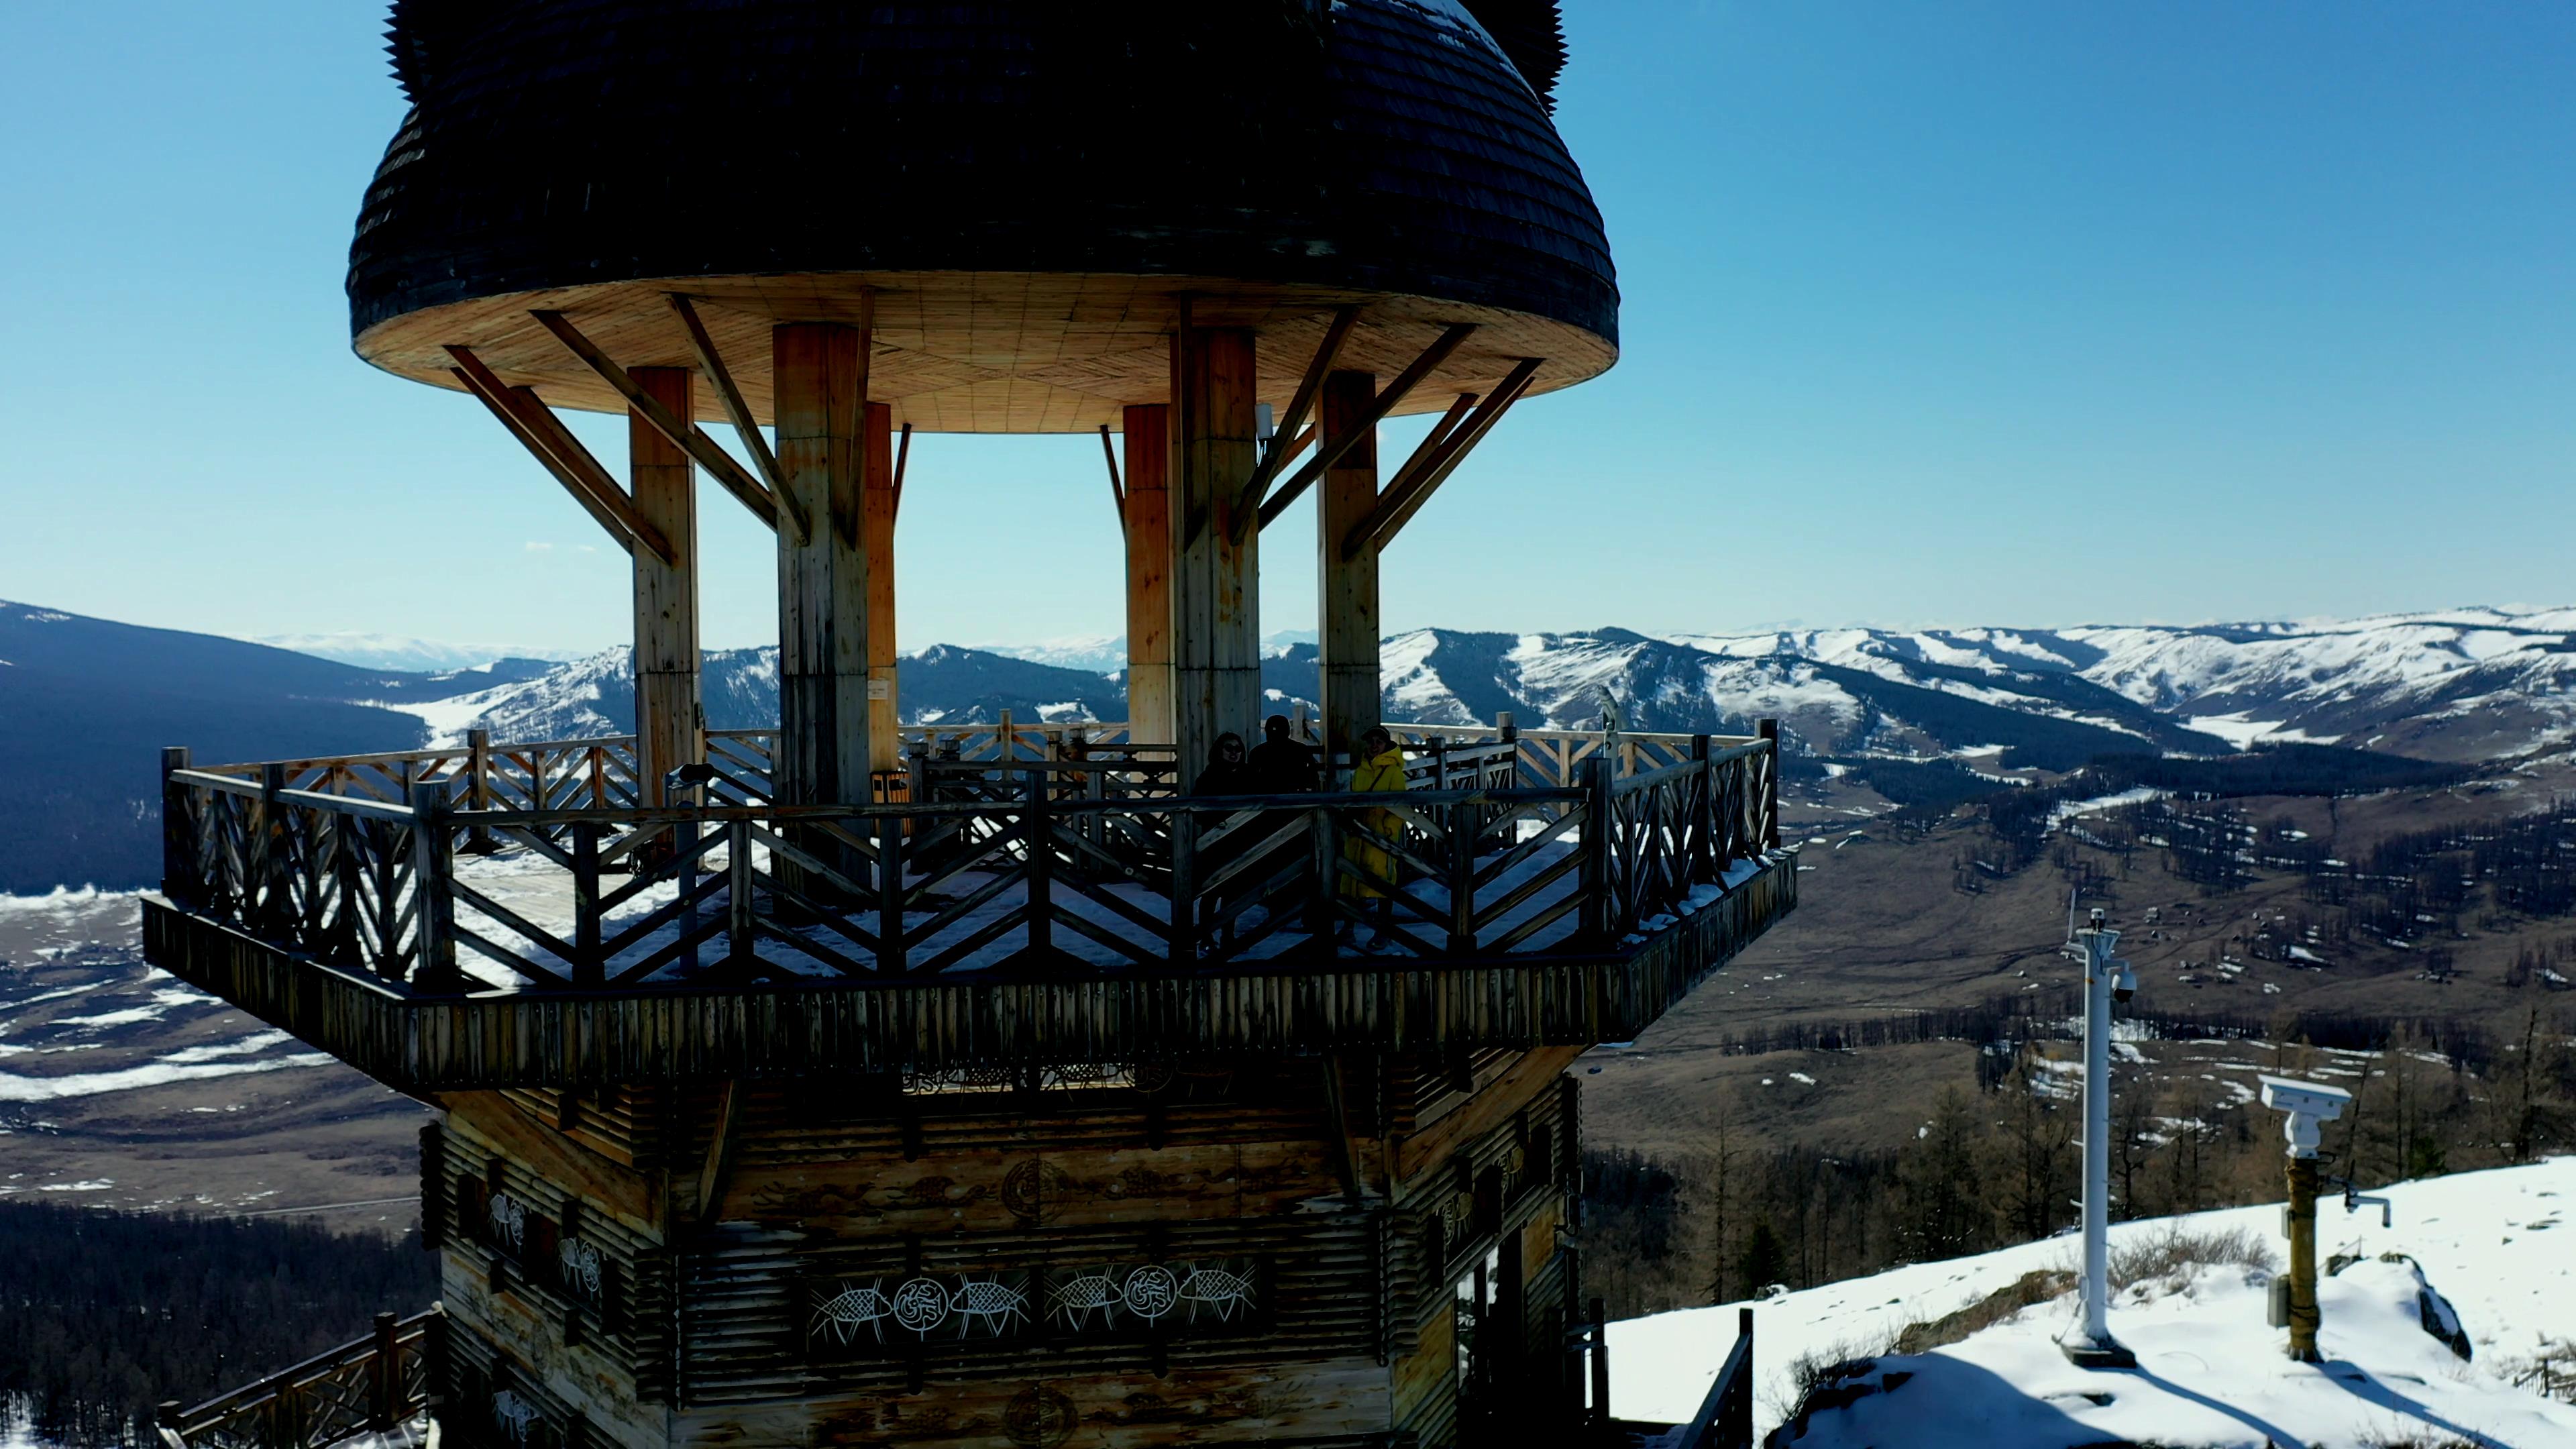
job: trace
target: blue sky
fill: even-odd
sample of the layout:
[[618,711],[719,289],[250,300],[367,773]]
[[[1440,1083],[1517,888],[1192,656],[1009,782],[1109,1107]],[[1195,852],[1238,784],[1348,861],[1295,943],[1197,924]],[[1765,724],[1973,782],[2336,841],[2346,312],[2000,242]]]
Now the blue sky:
[[[1624,294],[1622,363],[1594,384],[1525,404],[1386,556],[1389,626],[1726,631],[1769,624],[2188,621],[2576,599],[2567,571],[2576,518],[2576,10],[2567,4],[1672,4],[1574,0],[1559,120],[1606,213]],[[375,373],[349,354],[340,276],[357,199],[401,108],[381,52],[379,7],[359,0],[20,0],[0,16],[0,596],[121,619],[244,634],[357,630],[581,648],[620,641],[628,626],[624,560],[470,401]],[[918,438],[899,553],[904,644],[1032,640],[1120,628],[1118,541],[1092,439]],[[712,645],[774,638],[770,544],[718,490],[707,488],[703,633]],[[1265,534],[1264,627],[1311,628],[1313,573],[1303,512]],[[597,418],[578,425],[614,464],[623,427]]]

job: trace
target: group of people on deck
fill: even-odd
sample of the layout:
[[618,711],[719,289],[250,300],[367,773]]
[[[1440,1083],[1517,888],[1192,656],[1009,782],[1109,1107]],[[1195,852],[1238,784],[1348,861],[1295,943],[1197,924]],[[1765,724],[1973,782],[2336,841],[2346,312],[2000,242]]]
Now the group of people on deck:
[[[1220,734],[1196,783],[1195,793],[1203,795],[1281,795],[1311,792],[1328,785],[1314,750],[1296,739],[1286,716],[1273,715],[1265,722],[1262,743],[1248,750],[1239,734]],[[1367,878],[1343,874],[1337,892],[1347,899],[1376,901],[1377,934],[1382,936],[1390,920],[1392,903],[1377,882],[1394,882],[1396,859],[1388,844],[1396,839],[1401,820],[1391,809],[1360,811],[1342,845],[1343,856]],[[1408,787],[1403,752],[1384,725],[1373,725],[1363,733],[1346,789],[1353,793],[1404,792]]]

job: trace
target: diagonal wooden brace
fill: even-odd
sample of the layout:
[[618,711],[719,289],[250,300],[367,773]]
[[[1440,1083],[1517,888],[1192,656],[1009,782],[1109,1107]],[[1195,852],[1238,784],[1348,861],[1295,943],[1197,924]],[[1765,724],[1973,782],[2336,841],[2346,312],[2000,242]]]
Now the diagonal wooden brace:
[[1360,308],[1354,304],[1337,308],[1285,414],[1276,420],[1272,447],[1257,465],[1235,501],[1232,516],[1239,520],[1238,536],[1248,536],[1257,526],[1257,507],[1268,484],[1290,456],[1290,447],[1306,423],[1323,384],[1359,316]]
[[1476,324],[1458,324],[1448,328],[1428,348],[1378,395],[1370,410],[1355,422],[1351,430],[1325,445],[1283,486],[1261,503],[1259,520],[1265,526],[1271,522],[1345,455],[1363,437],[1372,436],[1377,425],[1404,401],[1405,397],[1477,330]]
[[1343,558],[1355,558],[1364,549],[1383,549],[1527,389],[1543,359],[1525,357],[1465,420],[1447,431],[1433,456],[1409,460],[1403,474],[1382,494],[1378,503],[1342,542]]
[[[529,313],[626,400],[637,415],[690,456],[759,519],[774,530],[779,526],[779,506],[765,485],[751,475],[694,423],[678,418],[649,394],[559,312],[540,309]],[[804,536],[803,519],[790,521],[800,538]]]
[[[668,293],[665,298],[682,324],[699,369],[707,376],[761,478],[778,513],[786,518],[798,542],[809,539],[809,522],[784,489],[776,459],[746,401],[689,298],[679,293]],[[757,517],[761,508],[744,499]]]
[[445,349],[458,365],[450,371],[629,554],[640,545],[668,565],[675,560],[671,546],[664,533],[636,512],[626,491],[529,388],[508,386],[466,347],[449,344]]

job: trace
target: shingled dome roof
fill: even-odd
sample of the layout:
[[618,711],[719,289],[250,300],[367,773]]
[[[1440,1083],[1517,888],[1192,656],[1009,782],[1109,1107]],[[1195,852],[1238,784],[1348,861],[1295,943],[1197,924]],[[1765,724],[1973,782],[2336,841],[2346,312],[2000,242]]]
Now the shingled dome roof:
[[[746,349],[754,321],[837,316],[859,286],[875,292],[879,346],[920,353],[881,364],[872,391],[933,427],[1074,428],[1145,383],[1138,368],[1084,362],[1144,350],[1169,319],[1143,301],[1189,293],[1202,321],[1255,326],[1291,345],[1307,316],[1347,301],[1370,307],[1354,364],[1390,371],[1448,320],[1485,324],[1442,380],[1468,383],[1506,354],[1547,356],[1541,389],[1595,375],[1615,358],[1617,293],[1599,214],[1551,122],[1549,95],[1564,54],[1552,0],[1238,0],[1234,3],[856,5],[802,0],[395,0],[390,50],[412,107],[369,187],[347,283],[358,351],[394,371],[446,384],[445,343],[469,344],[561,406],[617,406],[575,367],[560,372],[527,307],[563,308],[632,366],[680,346],[651,295],[680,290],[740,313]],[[977,344],[932,346],[944,317]]]

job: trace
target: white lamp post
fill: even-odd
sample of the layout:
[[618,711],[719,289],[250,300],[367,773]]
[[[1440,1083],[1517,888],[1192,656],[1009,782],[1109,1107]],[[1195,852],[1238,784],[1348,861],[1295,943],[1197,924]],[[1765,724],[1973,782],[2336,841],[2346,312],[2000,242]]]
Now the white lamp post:
[[2109,1047],[2113,1004],[2135,995],[2135,978],[2126,961],[2111,955],[2120,934],[2104,925],[2104,913],[2096,907],[2086,928],[2075,933],[2068,946],[2085,964],[2085,1069],[2083,1087],[2083,1323],[2060,1344],[2070,1361],[2084,1368],[2134,1368],[2136,1357],[2112,1336],[2107,1325],[2107,1232],[2109,1189],[2110,1081]]

